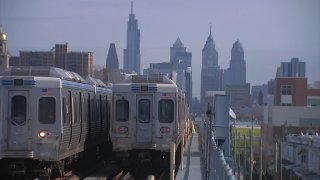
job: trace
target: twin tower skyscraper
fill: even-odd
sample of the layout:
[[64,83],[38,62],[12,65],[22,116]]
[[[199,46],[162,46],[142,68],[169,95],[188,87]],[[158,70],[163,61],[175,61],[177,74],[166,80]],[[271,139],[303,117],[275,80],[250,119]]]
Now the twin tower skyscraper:
[[244,50],[241,43],[237,40],[233,45],[231,52],[231,58],[229,68],[224,70],[219,67],[218,62],[218,53],[216,50],[215,44],[212,36],[211,29],[210,25],[210,33],[202,50],[202,57],[201,80],[201,101],[203,102],[206,96],[206,92],[211,91],[218,91],[225,90],[228,85],[246,85],[246,63],[244,59]]

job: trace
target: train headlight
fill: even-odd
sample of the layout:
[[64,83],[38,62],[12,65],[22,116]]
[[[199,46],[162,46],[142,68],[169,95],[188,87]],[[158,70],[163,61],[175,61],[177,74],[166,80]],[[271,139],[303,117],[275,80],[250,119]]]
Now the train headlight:
[[39,137],[43,138],[48,135],[48,132],[43,130],[39,132],[38,135]]
[[128,131],[128,127],[124,126],[120,126],[120,128],[119,126],[117,132],[121,134],[126,134]]
[[161,127],[160,129],[160,133],[163,134],[169,134],[171,130],[169,127]]

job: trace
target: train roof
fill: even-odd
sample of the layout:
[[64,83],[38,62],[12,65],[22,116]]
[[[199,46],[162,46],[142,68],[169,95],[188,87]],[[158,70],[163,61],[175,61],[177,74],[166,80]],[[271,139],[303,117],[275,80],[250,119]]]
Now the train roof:
[[0,74],[3,76],[29,76],[48,77],[56,77],[65,80],[74,81],[83,83],[87,83],[80,75],[74,72],[64,70],[59,68],[53,67],[33,66],[14,66],[9,68]]
[[98,86],[99,87],[109,87],[99,79],[94,78],[90,76],[87,76],[86,79],[89,84]]
[[163,75],[132,75],[120,83],[114,83],[113,86],[113,91],[117,93],[120,92],[154,92],[152,93],[159,92],[178,92],[179,90],[176,84],[171,80],[167,77]]
[[9,68],[0,74],[2,76],[25,76],[46,77],[54,77],[59,78],[63,80],[71,81],[88,84],[97,86],[98,87],[105,87],[103,88],[111,87],[111,85],[107,85],[104,83],[99,79],[94,78],[90,76],[87,76],[86,79],[85,79],[77,73],[65,70],[55,67],[32,66],[31,66],[14,66]]
[[132,75],[127,78],[122,82],[125,83],[150,83],[167,84],[176,84],[173,81],[166,76],[161,74],[156,74],[154,75]]

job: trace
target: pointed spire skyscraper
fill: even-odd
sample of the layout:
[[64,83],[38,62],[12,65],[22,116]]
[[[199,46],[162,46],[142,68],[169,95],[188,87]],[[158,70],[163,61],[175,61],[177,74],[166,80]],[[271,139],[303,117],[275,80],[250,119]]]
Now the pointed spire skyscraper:
[[211,25],[210,23],[210,32],[205,44],[202,50],[202,59],[201,80],[201,92],[200,96],[202,104],[206,103],[205,102],[205,95],[207,91],[218,91],[222,89],[222,76],[223,72],[220,68],[218,64],[218,54],[216,50],[214,41],[212,36]]
[[114,43],[110,43],[110,47],[109,48],[107,57],[106,62],[106,67],[110,69],[119,69],[119,64],[117,55],[115,45]]
[[133,14],[133,1],[131,1],[131,12],[129,16],[129,20],[127,24],[127,42],[126,49],[124,49],[124,65],[123,69],[131,72],[133,71],[137,73],[138,74],[140,74],[141,55],[140,54],[140,31],[138,28],[138,22],[136,18],[135,20],[135,14]]
[[218,66],[218,54],[216,50],[214,41],[212,35],[211,28],[211,24],[210,26],[210,33],[202,50],[202,67],[209,67]]

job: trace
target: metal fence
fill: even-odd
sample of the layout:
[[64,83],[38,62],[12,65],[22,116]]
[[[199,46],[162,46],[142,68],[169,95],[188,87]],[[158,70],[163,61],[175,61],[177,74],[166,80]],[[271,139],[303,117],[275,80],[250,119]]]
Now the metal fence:
[[205,163],[206,171],[206,179],[211,180],[234,180],[236,179],[233,173],[232,169],[229,165],[229,161],[226,161],[226,159],[222,151],[217,145],[213,134],[212,131],[213,128],[210,128],[210,122],[208,119],[204,119],[201,124],[201,128],[200,133],[201,139],[202,151]]

